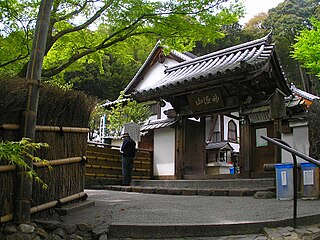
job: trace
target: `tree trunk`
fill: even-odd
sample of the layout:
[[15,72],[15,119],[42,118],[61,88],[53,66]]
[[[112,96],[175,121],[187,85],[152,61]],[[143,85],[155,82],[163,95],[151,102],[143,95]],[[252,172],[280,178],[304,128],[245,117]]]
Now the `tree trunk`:
[[[27,105],[23,115],[21,124],[22,136],[35,140],[35,129],[37,116],[39,93],[39,87],[41,80],[42,65],[43,61],[50,16],[53,0],[42,0],[39,10],[36,26],[33,42],[32,50],[28,67],[26,78],[29,84],[27,100]],[[26,223],[30,222],[30,216],[32,189],[32,179],[30,178],[25,170],[20,168],[17,172],[17,182],[15,208],[15,221],[19,223]],[[26,159],[27,164],[32,168],[32,163],[31,159]]]
[[310,148],[309,149],[309,156],[316,159],[320,159],[320,130],[319,126],[320,122],[320,101],[315,99],[309,109],[308,115],[309,135]]

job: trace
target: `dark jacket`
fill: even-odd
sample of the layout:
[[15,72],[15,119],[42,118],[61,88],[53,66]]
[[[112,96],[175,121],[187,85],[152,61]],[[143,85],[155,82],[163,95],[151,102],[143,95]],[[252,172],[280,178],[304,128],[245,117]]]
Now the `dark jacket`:
[[126,139],[125,137],[121,146],[121,152],[124,157],[130,157],[134,158],[136,153],[136,145],[135,141],[131,138],[127,137]]

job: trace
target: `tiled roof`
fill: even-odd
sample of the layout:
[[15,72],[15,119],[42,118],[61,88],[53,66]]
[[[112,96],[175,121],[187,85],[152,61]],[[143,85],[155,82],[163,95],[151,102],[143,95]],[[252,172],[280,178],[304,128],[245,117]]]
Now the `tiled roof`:
[[146,124],[141,127],[140,131],[144,131],[149,130],[162,128],[171,126],[177,122],[176,120],[172,119],[165,119],[167,120],[155,121],[151,122],[150,120],[150,122]]
[[291,89],[294,95],[297,95],[310,101],[312,101],[316,99],[320,99],[320,97],[317,96],[310,93],[304,91],[295,87],[295,85],[291,85]]
[[[188,61],[183,62],[174,66],[167,68],[165,77],[156,82],[152,86],[134,91],[133,94],[138,97],[142,95],[148,97],[158,93],[176,88],[180,88],[193,85],[194,84],[204,83],[213,84],[224,76],[237,74],[237,73],[245,71],[254,75],[255,72],[260,71],[260,75],[268,66],[268,64],[273,55],[274,49],[274,45],[270,43],[270,34],[263,38],[242,44],[199,57]],[[285,86],[286,90],[284,92],[288,93],[287,86]],[[282,80],[284,81],[284,76]]]
[[101,107],[108,108],[112,106],[114,106],[118,103],[124,103],[130,100],[131,99],[125,98],[123,99],[112,101],[106,101],[103,105],[102,103]]

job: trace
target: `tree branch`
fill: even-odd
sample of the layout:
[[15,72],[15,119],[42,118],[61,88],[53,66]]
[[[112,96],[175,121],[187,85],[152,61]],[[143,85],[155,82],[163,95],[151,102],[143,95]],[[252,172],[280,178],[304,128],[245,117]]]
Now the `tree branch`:
[[[145,19],[152,18],[156,16],[161,16],[173,14],[188,15],[196,15],[204,11],[207,11],[219,4],[217,2],[216,4],[207,8],[201,9],[197,11],[191,12],[172,12],[174,11],[151,14],[144,14],[139,17],[133,22],[129,25],[111,34],[98,45],[95,47],[90,48],[85,50],[80,53],[74,54],[69,60],[69,61],[64,63],[59,66],[44,70],[42,75],[45,77],[50,77],[55,75],[59,73],[81,58],[99,50],[107,48],[117,43],[133,36],[144,34],[151,34],[155,33],[151,31],[139,32],[133,33],[137,28],[140,22]],[[54,36],[54,39],[51,44],[52,44],[56,41],[62,36],[66,34],[80,30],[84,28],[89,25],[102,14],[102,12],[106,10],[110,5],[104,5],[96,14],[85,23],[76,27],[71,29],[67,29],[60,32]]]
[[61,31],[54,36],[51,37],[50,42],[47,43],[45,55],[50,50],[53,45],[58,39],[67,34],[74,32],[79,31],[86,28],[87,27],[91,24],[97,19],[98,19],[105,10],[108,9],[115,0],[111,0],[108,4],[106,4],[97,11],[89,20],[82,24],[73,28],[65,29]]
[[80,12],[84,10],[88,3],[88,1],[85,1],[83,5],[82,6],[80,5],[79,4],[80,8],[73,11],[65,15],[60,17],[57,20],[56,18],[56,22],[63,21],[70,18],[75,15],[79,14]]
[[28,53],[24,56],[23,57],[21,53],[18,57],[17,57],[14,59],[4,63],[0,63],[0,68],[4,67],[13,63],[19,61],[23,59],[25,59],[29,57],[29,53]]
[[80,53],[74,55],[66,62],[60,65],[61,66],[54,67],[50,69],[43,70],[42,76],[45,77],[51,77],[61,72],[71,65],[71,64],[75,62],[81,58],[95,52],[109,47],[117,43],[125,40],[131,37],[143,34],[151,34],[154,32],[145,32],[141,33],[128,33],[113,40],[106,43],[104,41],[95,47],[93,48],[88,49]]

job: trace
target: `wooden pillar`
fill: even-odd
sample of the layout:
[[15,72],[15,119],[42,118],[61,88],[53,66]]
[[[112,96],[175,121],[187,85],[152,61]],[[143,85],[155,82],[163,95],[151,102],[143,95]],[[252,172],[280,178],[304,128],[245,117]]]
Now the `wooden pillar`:
[[175,140],[176,144],[175,165],[175,179],[181,179],[183,178],[184,158],[185,147],[184,121],[182,118],[179,123],[179,124],[176,125],[176,136]]
[[[283,93],[278,89],[276,89],[274,93],[273,93],[271,97],[270,114],[270,119],[273,119],[274,127],[274,135],[273,137],[280,139],[281,139],[281,135],[282,123],[281,119],[285,116],[286,116],[285,99],[284,100],[285,94]],[[274,163],[280,163],[281,161],[281,149],[275,146],[274,147]]]
[[[282,120],[277,118],[273,120],[274,132],[274,138],[281,139]],[[281,149],[275,145],[274,146],[274,163],[281,163]]]
[[249,177],[251,168],[251,131],[249,122],[247,118],[243,118],[245,119],[240,120],[240,152],[239,157],[240,173],[240,177]]

